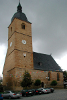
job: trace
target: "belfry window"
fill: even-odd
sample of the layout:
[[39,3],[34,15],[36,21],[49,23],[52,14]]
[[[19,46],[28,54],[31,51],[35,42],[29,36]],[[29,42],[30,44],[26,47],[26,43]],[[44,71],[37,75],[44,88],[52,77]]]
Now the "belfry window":
[[22,30],[23,29],[25,29],[25,24],[23,22],[21,25]]

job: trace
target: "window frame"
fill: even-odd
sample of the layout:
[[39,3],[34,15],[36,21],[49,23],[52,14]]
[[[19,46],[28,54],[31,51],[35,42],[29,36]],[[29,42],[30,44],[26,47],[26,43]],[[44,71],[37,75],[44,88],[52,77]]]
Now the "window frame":
[[25,30],[25,23],[22,23],[21,26],[21,28]]

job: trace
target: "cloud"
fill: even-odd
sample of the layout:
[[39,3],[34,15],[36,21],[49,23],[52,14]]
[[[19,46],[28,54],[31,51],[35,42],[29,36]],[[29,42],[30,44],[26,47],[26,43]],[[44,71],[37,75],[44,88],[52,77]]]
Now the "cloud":
[[59,59],[56,59],[57,63],[60,65],[63,70],[67,70],[66,68],[67,66],[67,53],[66,55]]

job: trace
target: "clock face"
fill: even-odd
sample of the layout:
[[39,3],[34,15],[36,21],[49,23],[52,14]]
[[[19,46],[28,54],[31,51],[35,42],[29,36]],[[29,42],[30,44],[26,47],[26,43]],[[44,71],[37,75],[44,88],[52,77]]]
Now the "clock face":
[[10,48],[12,45],[12,41],[10,44]]
[[26,40],[22,40],[22,43],[25,44],[26,44]]

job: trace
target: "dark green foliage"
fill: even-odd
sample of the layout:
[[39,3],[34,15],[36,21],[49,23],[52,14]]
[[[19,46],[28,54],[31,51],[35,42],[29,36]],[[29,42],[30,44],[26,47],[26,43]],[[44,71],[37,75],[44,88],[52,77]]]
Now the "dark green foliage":
[[54,79],[51,83],[52,86],[56,86],[57,85],[57,81],[55,80]]
[[32,82],[31,75],[26,71],[25,71],[22,82],[21,81],[21,86],[24,87],[30,87],[31,84],[32,86],[33,80]]
[[64,81],[67,81],[67,72],[65,70],[63,73],[64,79]]
[[34,85],[37,86],[41,85],[41,81],[42,80],[39,79],[35,80],[35,81]]

